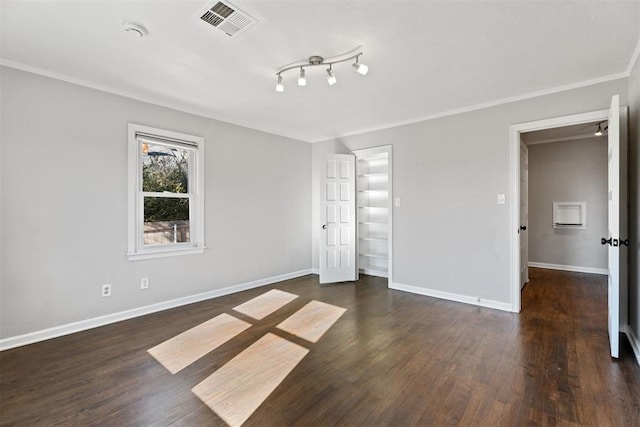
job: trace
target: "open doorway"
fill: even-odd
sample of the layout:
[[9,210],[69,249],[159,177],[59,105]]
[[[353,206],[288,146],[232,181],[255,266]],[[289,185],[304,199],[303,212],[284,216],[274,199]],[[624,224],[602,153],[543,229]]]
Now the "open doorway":
[[603,121],[608,119],[609,110],[601,110],[592,112],[541,120],[514,125],[510,126],[511,180],[511,193],[513,198],[511,202],[511,230],[516,231],[511,236],[511,299],[513,312],[521,312],[521,297],[522,281],[525,276],[526,268],[525,262],[528,263],[528,259],[522,251],[521,236],[527,236],[526,231],[521,229],[527,225],[526,213],[521,210],[527,208],[520,205],[529,198],[520,190],[523,185],[521,178],[526,172],[521,173],[521,168],[526,166],[526,162],[521,166],[522,158],[526,153],[527,147],[523,140],[522,135],[527,133]]
[[[522,229],[521,168],[523,139],[525,133],[585,124],[598,123],[602,124],[608,120],[607,175],[607,225],[608,231],[606,236],[601,237],[601,244],[608,244],[608,313],[609,335],[612,357],[618,357],[618,331],[625,331],[627,323],[627,276],[628,252],[622,242],[628,242],[626,235],[627,231],[626,174],[626,147],[627,107],[620,108],[618,95],[613,95],[609,109],[519,124],[510,126],[511,203],[511,226],[513,231],[511,235],[511,289],[512,311],[521,312],[521,292],[522,268],[529,259],[522,259],[521,234]],[[557,218],[567,218],[568,212],[572,212],[570,225],[576,226],[581,225],[582,214],[586,209],[579,203],[571,203],[565,207],[564,216],[557,214],[554,204],[551,221],[562,226],[564,221]]]
[[[521,133],[521,143],[527,147],[521,153],[521,186],[521,215],[525,221],[521,231],[521,246],[526,246],[522,251],[521,270],[530,267],[608,275],[607,248],[600,244],[600,239],[607,234],[607,136],[608,128],[606,119],[587,123]],[[528,281],[528,274],[523,274],[523,285]]]

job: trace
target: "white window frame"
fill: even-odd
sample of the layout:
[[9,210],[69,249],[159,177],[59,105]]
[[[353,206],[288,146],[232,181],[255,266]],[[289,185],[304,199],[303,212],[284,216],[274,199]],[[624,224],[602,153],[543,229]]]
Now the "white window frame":
[[[133,123],[128,123],[128,251],[127,256],[130,261],[191,254],[201,254],[206,249],[204,235],[204,138],[196,136],[146,126]],[[148,246],[144,247],[143,240],[144,214],[143,210],[142,171],[141,142],[138,138],[146,137],[164,141],[168,144],[187,145],[193,148],[193,160],[189,162],[189,176],[190,210],[189,214],[190,234],[190,242]]]

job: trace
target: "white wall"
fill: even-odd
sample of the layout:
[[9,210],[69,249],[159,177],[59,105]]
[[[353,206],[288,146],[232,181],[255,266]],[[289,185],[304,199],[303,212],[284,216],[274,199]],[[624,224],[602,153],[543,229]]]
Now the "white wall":
[[[608,108],[612,94],[620,94],[622,105],[626,104],[628,90],[626,78],[604,83],[399,127],[342,138],[313,145],[314,169],[317,173],[324,151],[357,149],[388,144],[393,144],[393,195],[401,198],[401,207],[394,208],[393,279],[396,283],[508,304],[510,299],[510,212],[509,125]],[[313,191],[313,266],[318,267],[318,180],[316,176]],[[507,194],[507,203],[499,206],[495,200],[500,192]]]
[[[600,239],[608,234],[607,227],[607,166],[607,138],[603,137],[529,145],[529,216],[528,229],[530,262],[582,267],[604,270],[608,269],[607,248],[600,244]],[[553,228],[552,219],[552,206],[554,201],[587,201],[587,229],[571,229]]]
[[[2,123],[0,130],[0,339],[284,273],[298,271],[318,266],[318,169],[324,153],[394,144],[394,196],[402,198],[402,205],[394,211],[394,282],[509,303],[509,124],[608,108],[611,94],[620,93],[622,106],[630,102],[630,129],[631,263],[631,324],[637,336],[640,331],[639,252],[640,223],[638,219],[640,127],[640,76],[638,62],[629,78],[424,122],[311,145],[295,141],[6,68],[0,67],[0,104]],[[206,237],[209,248],[204,255],[135,262],[126,261],[126,125],[130,121],[206,137]],[[113,297],[99,298],[99,288],[102,283],[113,283]],[[139,291],[139,277],[151,276],[151,290]],[[506,205],[495,204],[497,193],[507,193]]]
[[630,265],[629,270],[629,323],[636,337],[640,337],[640,59],[637,60],[630,76],[628,89],[629,93],[629,163],[628,167],[629,179],[629,198],[630,204],[629,227],[629,235],[630,245],[628,249]]
[[[2,97],[1,162],[2,208],[0,339],[256,280],[309,269],[310,265],[311,146],[305,143],[137,101],[5,67],[0,69]],[[204,254],[131,262],[127,261],[127,126],[131,122],[205,137],[206,241],[208,248]],[[100,298],[100,285],[111,282],[113,295],[108,298]],[[151,288],[145,291],[139,290],[139,279],[147,276],[151,278]]]

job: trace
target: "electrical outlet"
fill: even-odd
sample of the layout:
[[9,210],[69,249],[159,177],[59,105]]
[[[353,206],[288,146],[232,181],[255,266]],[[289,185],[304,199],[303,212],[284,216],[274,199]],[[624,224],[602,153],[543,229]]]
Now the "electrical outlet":
[[140,283],[140,289],[148,289],[150,284],[149,278],[147,277],[143,277],[145,278],[141,278]]
[[102,284],[101,296],[104,297],[110,297],[111,295],[111,284],[104,284],[103,286]]

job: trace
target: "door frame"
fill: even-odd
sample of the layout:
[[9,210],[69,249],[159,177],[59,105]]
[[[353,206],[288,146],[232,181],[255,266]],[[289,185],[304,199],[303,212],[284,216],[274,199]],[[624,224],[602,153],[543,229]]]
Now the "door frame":
[[520,235],[517,231],[520,225],[520,149],[521,133],[567,126],[604,120],[608,120],[609,114],[609,109],[601,110],[546,119],[510,125],[510,180],[511,186],[510,217],[510,233],[511,267],[510,275],[511,279],[511,311],[517,313],[521,312],[520,261]]
[[[528,267],[529,253],[529,200],[529,188],[528,165],[528,145],[520,138],[520,153],[525,150],[526,154],[525,162],[526,170],[524,173],[520,168],[520,180],[522,180],[522,176],[526,176],[525,183],[526,192],[525,199],[525,206],[526,212],[524,226],[527,228],[518,232],[520,240],[524,234],[526,237],[526,255],[527,267]],[[521,270],[520,285],[521,291],[529,280],[528,268],[525,271],[525,280],[522,282],[522,272]],[[522,260],[522,244],[521,240],[519,244],[520,248],[520,260]],[[523,212],[519,211],[520,218],[519,221],[520,228],[523,224],[521,214]],[[518,199],[521,206],[523,201],[521,199],[522,195],[520,192]],[[522,188],[522,183],[520,182],[519,190]],[[521,165],[522,155],[519,159]]]

